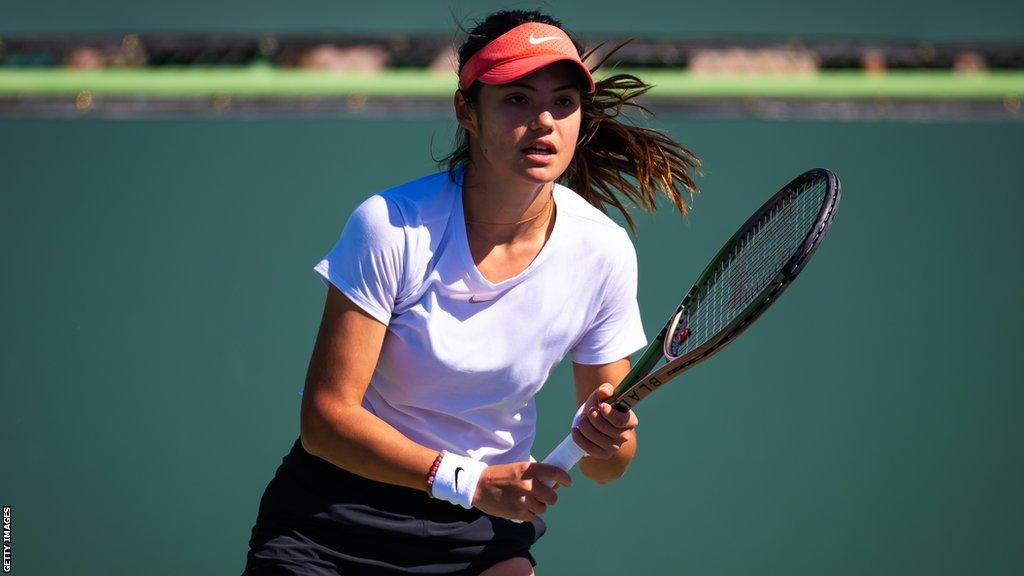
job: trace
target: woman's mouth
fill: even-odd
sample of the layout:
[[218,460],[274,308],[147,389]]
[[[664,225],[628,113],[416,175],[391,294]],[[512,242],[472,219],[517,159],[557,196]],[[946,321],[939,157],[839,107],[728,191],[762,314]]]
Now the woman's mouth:
[[531,160],[542,161],[548,160],[555,155],[556,151],[555,147],[542,143],[540,144],[535,144],[522,149],[522,150]]

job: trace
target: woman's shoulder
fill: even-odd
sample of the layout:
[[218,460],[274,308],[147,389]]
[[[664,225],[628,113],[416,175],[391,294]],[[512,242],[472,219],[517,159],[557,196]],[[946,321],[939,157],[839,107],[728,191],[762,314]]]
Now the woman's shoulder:
[[446,171],[441,171],[393,186],[370,196],[361,202],[353,214],[376,221],[382,225],[389,225],[399,227],[418,227],[442,220],[446,220],[450,214],[457,184],[455,176]]
[[624,227],[619,224],[606,214],[596,207],[592,205],[570,188],[556,184],[556,200],[558,201],[559,217],[564,217],[578,233],[600,234],[609,239],[614,239],[630,243],[629,237]]

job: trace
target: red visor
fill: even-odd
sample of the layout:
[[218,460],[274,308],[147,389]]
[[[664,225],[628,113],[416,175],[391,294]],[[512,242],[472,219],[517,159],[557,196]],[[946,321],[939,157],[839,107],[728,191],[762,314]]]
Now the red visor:
[[566,33],[556,26],[531,22],[516,27],[490,42],[467,61],[460,74],[459,89],[466,90],[476,81],[491,85],[508,83],[528,75],[552,63],[560,61],[570,61],[576,64],[587,79],[589,86],[586,93],[594,93],[595,87],[592,75],[580,58],[575,46]]

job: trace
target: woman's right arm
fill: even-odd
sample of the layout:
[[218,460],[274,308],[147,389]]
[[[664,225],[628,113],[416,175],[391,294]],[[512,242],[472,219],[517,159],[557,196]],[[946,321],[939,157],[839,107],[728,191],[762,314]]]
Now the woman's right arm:
[[438,452],[416,444],[385,422],[362,407],[362,399],[378,360],[386,330],[385,326],[357,306],[334,286],[329,285],[322,319],[308,369],[301,406],[300,439],[306,451],[346,470],[377,481],[425,490],[426,475]]
[[[307,373],[301,408],[300,439],[306,451],[348,471],[373,480],[426,491],[426,476],[439,451],[415,443],[390,425],[362,407],[362,399],[378,360],[387,327],[362,310],[333,285],[329,285],[323,316]],[[487,513],[508,518],[529,519],[541,513],[557,500],[557,494],[542,481],[552,481],[571,486],[571,479],[567,473],[553,466],[524,462],[491,466],[483,471],[472,504]]]

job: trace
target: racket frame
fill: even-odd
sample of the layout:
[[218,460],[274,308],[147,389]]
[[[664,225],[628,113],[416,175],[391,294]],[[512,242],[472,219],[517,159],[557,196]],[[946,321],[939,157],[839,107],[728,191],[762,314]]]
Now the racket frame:
[[[617,410],[625,412],[674,376],[693,365],[714,355],[738,336],[763,313],[803,269],[829,229],[841,197],[841,183],[835,174],[825,168],[815,168],[796,177],[765,202],[758,210],[754,212],[715,255],[683,299],[667,323],[624,378],[608,401]],[[757,299],[750,304],[729,324],[706,342],[682,356],[673,357],[669,351],[671,335],[706,281],[716,270],[721,261],[742,239],[759,220],[785,198],[789,191],[813,179],[824,179],[826,183],[826,194],[814,224],[801,244]],[[668,362],[654,372],[654,367],[662,358]]]

